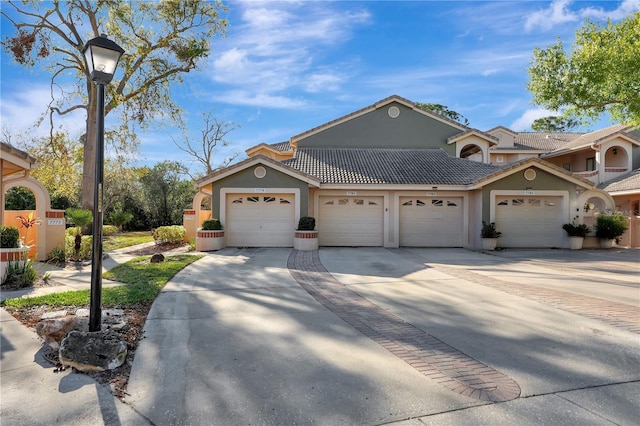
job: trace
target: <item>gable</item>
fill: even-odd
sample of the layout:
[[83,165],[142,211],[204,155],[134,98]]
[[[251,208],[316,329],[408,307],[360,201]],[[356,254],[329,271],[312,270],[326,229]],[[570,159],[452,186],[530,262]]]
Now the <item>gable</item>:
[[320,129],[316,132],[303,135],[297,141],[298,148],[377,148],[410,149],[420,148],[435,149],[442,149],[451,155],[455,154],[454,147],[447,145],[447,139],[463,130],[462,124],[458,128],[453,123],[440,119],[436,115],[425,112],[397,101],[393,101],[369,110],[361,114]]

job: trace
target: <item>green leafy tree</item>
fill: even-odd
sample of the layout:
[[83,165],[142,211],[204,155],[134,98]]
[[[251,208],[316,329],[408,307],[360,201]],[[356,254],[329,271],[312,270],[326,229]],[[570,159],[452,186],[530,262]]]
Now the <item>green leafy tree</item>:
[[528,88],[533,95],[534,102],[552,110],[563,110],[566,117],[578,118],[587,121],[594,121],[607,111],[614,120],[636,127],[640,126],[640,53],[640,11],[617,23],[609,21],[604,25],[588,21],[576,32],[576,41],[567,53],[561,40],[545,49],[536,48],[533,53],[533,58],[530,64]]
[[164,161],[150,168],[145,168],[146,173],[140,178],[145,196],[145,203],[151,219],[151,227],[155,227],[182,224],[183,209],[187,207],[192,200],[196,192],[196,187],[192,180],[184,178],[186,171],[185,167],[178,162]]
[[129,212],[123,210],[122,206],[118,206],[115,210],[110,213],[108,217],[112,224],[118,227],[119,232],[123,232],[123,225],[129,222],[133,219],[133,214]]
[[93,219],[92,211],[90,210],[73,208],[69,208],[65,212],[67,216],[68,220],[74,224],[76,229],[76,233],[74,241],[74,250],[76,259],[81,259],[80,252],[82,244],[82,229],[92,223]]
[[554,116],[547,116],[549,117],[544,117],[534,120],[531,126],[532,130],[539,132],[565,132],[570,130],[578,126],[579,123],[576,119]]
[[[121,145],[116,147],[117,151],[131,153],[135,148],[135,135],[132,122],[142,126],[148,125],[157,117],[179,123],[181,112],[171,97],[171,84],[182,83],[184,74],[196,69],[211,50],[210,41],[217,33],[224,33],[228,21],[221,16],[227,9],[220,1],[188,0],[144,1],[139,2],[78,0],[44,2],[25,0],[21,2],[4,2],[0,14],[15,29],[15,33],[1,41],[5,51],[17,62],[27,67],[41,65],[51,73],[52,98],[47,110],[52,128],[54,117],[85,109],[87,115],[82,186],[82,207],[93,210],[95,163],[97,90],[88,73],[82,50],[88,40],[105,33],[125,50],[113,82],[107,87],[106,116],[119,108],[121,124],[112,138],[106,138],[107,142],[119,141]],[[65,79],[72,75],[76,84],[74,89],[61,92],[53,87],[67,87]]]
[[39,167],[31,172],[31,175],[44,185],[51,196],[52,200],[64,200],[61,205],[69,204],[76,205],[79,201],[81,189],[83,156],[83,142],[79,140],[73,140],[64,132],[52,133],[49,137],[37,139],[23,144],[25,149],[29,154],[38,159]]
[[465,125],[465,126],[469,126],[469,120],[461,114],[453,110],[451,110],[446,106],[441,104],[433,103],[422,103],[416,102],[415,105],[421,109],[433,112]]
[[34,195],[32,191],[26,188],[17,186],[18,187],[13,187],[8,190],[5,195],[5,210],[36,210],[36,200]]

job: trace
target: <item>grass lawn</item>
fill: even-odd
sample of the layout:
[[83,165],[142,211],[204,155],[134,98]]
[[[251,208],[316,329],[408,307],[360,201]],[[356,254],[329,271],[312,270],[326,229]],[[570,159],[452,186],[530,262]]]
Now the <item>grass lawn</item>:
[[[108,308],[126,308],[141,302],[152,302],[167,282],[178,272],[188,265],[199,259],[204,255],[179,254],[167,256],[164,262],[158,263],[150,263],[150,256],[140,256],[114,268],[103,274],[103,278],[125,283],[126,285],[102,289],[102,306]],[[79,291],[71,291],[35,297],[7,299],[1,305],[10,309],[19,309],[45,305],[51,307],[81,307],[89,304],[90,298],[90,290],[83,290]]]
[[135,232],[129,232],[103,237],[103,251],[109,251],[144,243],[154,241],[151,231],[139,231]]

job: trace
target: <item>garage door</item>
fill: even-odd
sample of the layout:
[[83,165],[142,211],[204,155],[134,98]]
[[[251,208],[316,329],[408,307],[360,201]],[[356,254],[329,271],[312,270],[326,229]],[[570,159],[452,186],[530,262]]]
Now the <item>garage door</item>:
[[442,198],[412,197],[400,197],[400,230],[399,241],[401,246],[424,247],[460,247],[464,245],[463,236],[463,197]]
[[498,244],[503,247],[560,247],[562,243],[563,231],[562,197],[540,197],[498,196],[496,200],[496,228],[503,233]]
[[294,196],[290,194],[228,194],[226,202],[226,224],[225,228],[227,241],[227,246],[236,247],[293,247],[293,232],[295,225]]
[[320,197],[320,205],[318,222],[319,238],[319,244],[325,246],[383,246],[383,210],[384,206],[383,197]]

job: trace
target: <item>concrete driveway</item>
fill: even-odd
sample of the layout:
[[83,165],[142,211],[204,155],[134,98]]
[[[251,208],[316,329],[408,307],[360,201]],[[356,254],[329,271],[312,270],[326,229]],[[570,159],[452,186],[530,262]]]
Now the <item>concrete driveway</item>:
[[145,325],[145,337],[138,349],[129,384],[127,403],[155,424],[387,424],[554,424],[634,424],[640,414],[640,293],[638,250],[600,251],[507,251],[490,254],[451,249],[324,248],[316,252],[300,252],[287,249],[227,249],[208,255],[174,277],[155,302]]

